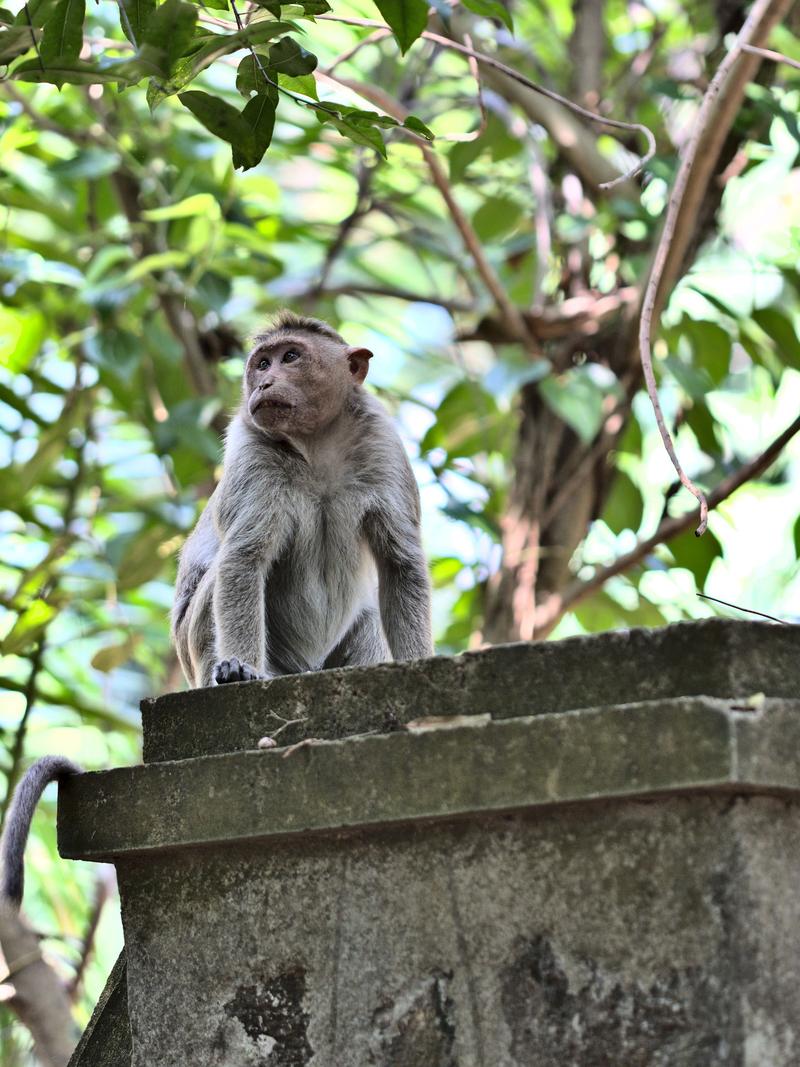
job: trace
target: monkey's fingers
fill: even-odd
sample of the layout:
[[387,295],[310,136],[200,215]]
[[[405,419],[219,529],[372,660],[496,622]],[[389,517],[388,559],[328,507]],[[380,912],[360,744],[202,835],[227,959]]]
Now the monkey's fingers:
[[223,660],[216,664],[213,677],[216,685],[243,681],[258,680],[264,677],[256,669],[234,657],[229,660]]

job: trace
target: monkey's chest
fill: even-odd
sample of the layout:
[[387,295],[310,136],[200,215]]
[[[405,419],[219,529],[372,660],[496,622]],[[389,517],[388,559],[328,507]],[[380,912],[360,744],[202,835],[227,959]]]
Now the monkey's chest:
[[317,669],[342,638],[362,609],[377,600],[377,572],[372,555],[360,531],[361,519],[356,503],[325,509],[320,507],[299,517],[292,543],[267,580],[268,631],[277,639],[276,626],[281,628],[281,645],[288,636],[309,669]]

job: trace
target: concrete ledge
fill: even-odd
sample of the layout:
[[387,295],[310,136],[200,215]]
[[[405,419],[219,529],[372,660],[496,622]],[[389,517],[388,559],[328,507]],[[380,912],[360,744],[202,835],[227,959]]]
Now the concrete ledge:
[[759,691],[769,696],[792,698],[800,694],[800,627],[715,619],[654,630],[633,630],[554,642],[511,644],[460,656],[367,668],[349,668],[168,695],[142,704],[145,763],[253,749],[259,738],[276,730],[282,720],[303,719],[282,733],[281,740],[289,745],[309,735],[331,740],[383,728],[388,715],[402,724],[422,716],[488,714],[498,720],[608,705],[699,695],[727,698],[737,702]]
[[315,743],[283,757],[282,749],[236,753],[80,775],[62,784],[59,797],[59,849],[65,857],[103,861],[141,851],[371,827],[589,801],[690,791],[783,792],[800,790],[800,702],[766,700],[758,712],[732,712],[724,702],[706,698],[680,698],[464,726]]

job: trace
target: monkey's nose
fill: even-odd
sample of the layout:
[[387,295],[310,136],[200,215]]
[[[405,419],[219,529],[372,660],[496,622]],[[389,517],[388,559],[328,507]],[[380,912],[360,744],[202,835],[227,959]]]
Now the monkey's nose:
[[274,383],[270,380],[261,383],[259,387],[260,390],[265,390],[271,387],[271,385]]

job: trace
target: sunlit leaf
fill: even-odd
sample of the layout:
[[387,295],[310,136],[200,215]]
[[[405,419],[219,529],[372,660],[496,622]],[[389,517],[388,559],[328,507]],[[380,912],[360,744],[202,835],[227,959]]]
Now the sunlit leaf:
[[14,373],[22,372],[37,353],[46,335],[47,327],[46,321],[41,312],[34,308],[18,309],[0,307],[0,365],[4,366]]
[[4,655],[19,654],[34,645],[43,631],[56,615],[56,608],[42,599],[36,599],[19,615],[11,630],[0,644],[0,651]]

